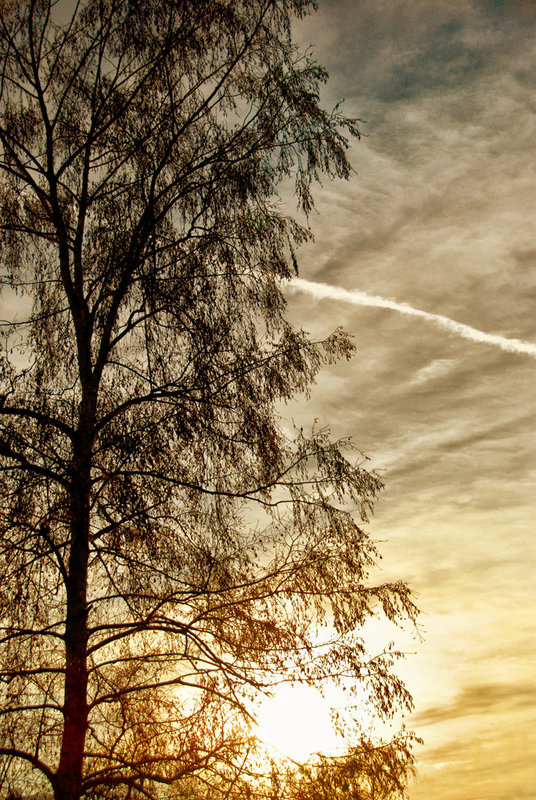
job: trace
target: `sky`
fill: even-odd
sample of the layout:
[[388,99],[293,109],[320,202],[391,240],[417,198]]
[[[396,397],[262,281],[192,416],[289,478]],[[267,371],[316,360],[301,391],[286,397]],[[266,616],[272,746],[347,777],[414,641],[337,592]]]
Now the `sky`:
[[387,484],[369,527],[383,555],[381,579],[404,579],[418,593],[423,640],[401,636],[409,655],[399,669],[415,699],[415,712],[405,721],[425,742],[417,751],[419,775],[409,786],[412,800],[536,800],[536,541],[534,536],[536,457],[534,391],[536,372],[536,0],[319,0],[319,11],[296,26],[296,36],[331,73],[323,94],[324,106],[343,100],[347,114],[361,118],[362,140],[353,144],[350,157],[356,172],[348,182],[325,183],[316,193],[317,210],[310,219],[316,241],[299,250],[300,280],[287,290],[290,319],[318,337],[341,325],[356,338],[357,356],[322,372],[307,404],[299,398],[286,411],[299,424],[330,425],[335,435],[351,435]]
[[286,411],[302,424],[315,416],[339,435],[350,434],[387,483],[369,527],[383,554],[382,577],[405,579],[419,595],[423,641],[407,640],[411,653],[399,670],[415,698],[415,711],[405,723],[425,740],[417,752],[420,773],[409,789],[412,800],[534,800],[536,793],[536,547],[533,531],[536,461],[534,390],[536,374],[536,119],[536,3],[507,0],[320,0],[318,13],[297,25],[296,34],[303,44],[313,44],[316,58],[331,74],[323,95],[324,106],[344,99],[345,112],[362,119],[363,140],[352,145],[351,159],[356,172],[349,182],[326,183],[317,193],[317,209],[310,221],[316,240],[299,251],[300,280],[287,291],[291,319],[318,337],[341,325],[355,337],[357,356],[322,372],[309,402],[298,401]]

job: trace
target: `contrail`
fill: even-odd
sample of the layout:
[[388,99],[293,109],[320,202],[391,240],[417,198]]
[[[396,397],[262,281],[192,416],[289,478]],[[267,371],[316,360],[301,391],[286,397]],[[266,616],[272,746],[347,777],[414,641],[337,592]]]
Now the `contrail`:
[[536,344],[517,339],[513,339],[494,334],[490,334],[454,320],[448,317],[423,311],[405,303],[400,303],[378,296],[355,290],[349,291],[342,288],[323,283],[312,282],[299,278],[294,278],[289,285],[298,291],[302,291],[318,299],[333,299],[359,306],[367,306],[390,309],[405,314],[420,317],[433,322],[443,328],[471,341],[493,345],[509,352],[520,353],[536,357]]

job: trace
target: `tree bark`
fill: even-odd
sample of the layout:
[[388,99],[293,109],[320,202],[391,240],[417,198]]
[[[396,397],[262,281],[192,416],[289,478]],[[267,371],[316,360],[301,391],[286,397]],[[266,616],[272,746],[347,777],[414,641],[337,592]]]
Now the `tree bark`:
[[87,596],[89,549],[91,466],[96,394],[87,396],[81,401],[78,434],[73,450],[71,485],[71,544],[66,592],[65,656],[66,660],[65,689],[63,712],[64,724],[59,766],[56,775],[55,800],[79,800],[81,793],[85,742],[88,719],[87,689],[88,685],[87,653],[88,643],[88,615]]

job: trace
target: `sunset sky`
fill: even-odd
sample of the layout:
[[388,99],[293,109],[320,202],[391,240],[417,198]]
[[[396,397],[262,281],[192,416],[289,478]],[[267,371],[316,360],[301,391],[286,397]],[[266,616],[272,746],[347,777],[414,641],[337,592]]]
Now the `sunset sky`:
[[370,527],[383,553],[383,576],[405,579],[418,593],[425,641],[406,640],[414,652],[400,669],[415,697],[416,710],[407,723],[426,741],[418,754],[420,775],[410,789],[415,800],[533,800],[536,795],[536,547],[533,530],[536,459],[534,392],[536,373],[536,143],[536,3],[507,0],[320,0],[319,12],[296,27],[300,42],[313,44],[316,57],[331,73],[323,104],[344,99],[346,112],[362,118],[365,138],[351,149],[356,175],[347,183],[326,184],[317,194],[317,211],[310,221],[317,241],[299,252],[302,283],[287,292],[292,320],[318,336],[341,324],[354,335],[359,351],[352,361],[323,372],[309,404],[296,403],[287,410],[300,422],[316,416],[338,434],[350,434],[385,478],[386,488]]
[[[355,338],[356,356],[322,371],[308,401],[299,396],[281,412],[298,427],[329,426],[335,436],[349,436],[386,483],[368,528],[383,557],[374,581],[405,580],[415,591],[422,613],[419,638],[411,629],[388,633],[408,655],[398,669],[414,698],[415,710],[403,722],[425,741],[416,750],[418,774],[409,787],[411,800],[536,800],[536,406],[536,0],[318,0],[318,12],[295,24],[295,39],[329,70],[330,80],[321,93],[324,108],[342,101],[346,115],[359,117],[363,139],[352,143],[350,155],[355,172],[349,181],[326,182],[316,189],[316,208],[309,221],[316,240],[298,250],[299,279],[284,288],[290,321],[320,339],[340,325]],[[306,759],[311,750],[336,747],[328,733],[329,711],[307,688],[286,688],[259,712],[259,729],[269,745],[297,759]],[[35,530],[50,538],[51,511],[35,523]],[[102,470],[97,477],[105,487],[124,472]],[[296,206],[282,191],[281,212],[293,215]]]

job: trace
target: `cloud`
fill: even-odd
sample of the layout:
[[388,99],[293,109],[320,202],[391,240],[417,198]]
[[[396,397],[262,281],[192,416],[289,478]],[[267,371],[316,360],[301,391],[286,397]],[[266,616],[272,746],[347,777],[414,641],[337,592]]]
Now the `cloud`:
[[376,295],[372,295],[356,290],[351,291],[324,283],[313,282],[295,277],[289,285],[296,290],[305,292],[319,300],[326,299],[332,299],[358,306],[368,306],[389,309],[404,314],[419,317],[432,322],[444,329],[470,341],[491,345],[499,348],[508,352],[523,354],[536,357],[536,344],[518,339],[505,337],[497,334],[490,334],[442,315],[430,313],[414,307],[406,303],[401,303]]
[[424,738],[420,779],[410,791],[415,800],[464,800],[468,795],[489,800],[533,800],[536,691],[533,681],[533,536],[535,427],[533,400],[536,281],[534,238],[534,92],[536,77],[534,0],[461,0],[457,3],[428,0],[320,0],[318,14],[307,18],[304,35],[332,76],[322,97],[326,106],[345,98],[344,110],[361,118],[364,137],[349,153],[357,174],[350,182],[327,184],[317,191],[317,214],[310,221],[317,240],[299,250],[300,276],[308,280],[289,288],[289,312],[316,338],[339,323],[357,338],[358,356],[321,373],[305,415],[323,417],[339,436],[351,432],[387,481],[370,531],[381,542],[383,578],[402,578],[419,592],[427,638],[408,661],[405,674],[419,713],[410,722]]
[[460,692],[454,702],[450,704],[426,709],[412,717],[412,722],[418,725],[431,725],[458,718],[476,715],[483,715],[487,716],[498,711],[512,713],[517,709],[536,706],[536,686],[532,684],[525,684],[513,683],[511,684],[486,684],[464,687]]
[[440,359],[435,359],[429,364],[419,369],[410,382],[410,385],[421,385],[438,378],[443,377],[448,373],[455,363],[454,359],[446,358],[442,358]]

